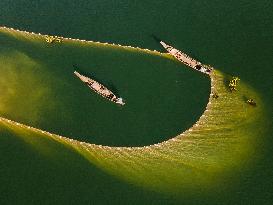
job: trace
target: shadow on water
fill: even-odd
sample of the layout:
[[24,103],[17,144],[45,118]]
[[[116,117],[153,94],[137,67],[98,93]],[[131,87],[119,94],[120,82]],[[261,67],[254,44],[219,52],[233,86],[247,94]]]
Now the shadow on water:
[[157,35],[151,34],[151,36],[155,41],[159,43],[161,40],[161,39],[156,36]]
[[228,75],[224,76],[223,80],[223,84],[224,84],[227,91],[231,92],[230,89],[229,85],[230,81],[232,78],[232,76],[227,74]]

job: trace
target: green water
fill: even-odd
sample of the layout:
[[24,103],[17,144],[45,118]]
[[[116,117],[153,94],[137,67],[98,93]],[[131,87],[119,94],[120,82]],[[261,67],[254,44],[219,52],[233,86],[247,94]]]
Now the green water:
[[[118,146],[134,146],[147,145],[163,141],[177,135],[197,121],[206,106],[209,93],[209,79],[189,69],[179,69],[179,63],[142,53],[133,52],[125,49],[113,49],[95,46],[82,48],[79,44],[70,44],[53,46],[32,44],[16,41],[13,37],[7,38],[2,36],[2,48],[6,51],[11,45],[15,49],[8,52],[2,59],[6,65],[2,70],[2,75],[6,75],[10,80],[16,76],[17,80],[13,88],[20,87],[21,91],[14,98],[10,100],[13,105],[3,105],[3,107],[17,107],[17,113],[11,113],[9,108],[4,110],[2,116],[22,122],[63,136],[74,137],[81,140],[98,144]],[[77,65],[79,71],[98,80],[124,98],[126,102],[125,106],[121,107],[109,102],[93,92],[77,78],[73,75],[74,69],[73,65]],[[23,95],[34,87],[37,89],[32,92],[33,97],[18,101],[18,95]],[[2,89],[2,99],[11,94]],[[37,65],[44,60],[45,56],[49,56],[44,65]],[[16,68],[12,67],[14,57],[18,62]],[[26,80],[27,76],[35,78],[31,83]],[[45,100],[43,105],[39,104],[42,96]],[[17,70],[21,65],[29,68]],[[1,83],[4,89],[8,80]],[[36,116],[28,114],[36,112]],[[47,108],[41,111],[40,107]],[[45,75],[45,69],[49,70]],[[40,79],[43,74],[42,83]],[[26,59],[30,63],[25,63]],[[197,86],[202,88],[197,90]],[[36,95],[40,92],[40,97]]]
[[[40,85],[54,91],[48,106],[51,112],[44,111],[36,115],[27,101],[13,103],[19,109],[15,112],[0,113],[3,116],[56,133],[94,143],[110,145],[145,145],[166,140],[188,128],[199,118],[205,108],[209,92],[209,83],[207,78],[192,71],[184,66],[169,60],[138,53],[119,50],[104,49],[94,52],[89,48],[78,50],[74,48],[69,53],[56,53],[52,48],[44,55],[48,55],[47,66],[52,68],[50,72],[56,75],[56,79],[45,79]],[[253,86],[262,96],[269,111],[272,104],[272,71],[270,71],[272,64],[272,13],[272,3],[268,1],[249,2],[245,1],[229,3],[218,1],[203,2],[179,1],[173,3],[153,1],[145,2],[127,1],[111,2],[106,1],[74,2],[55,2],[37,1],[33,3],[22,1],[0,1],[0,24],[24,30],[98,41],[116,43],[160,50],[160,46],[151,38],[150,34],[155,34],[193,56],[226,72],[236,75]],[[7,131],[1,139],[1,194],[0,199],[2,203],[31,203],[64,204],[68,202],[82,204],[86,203],[105,204],[157,204],[161,203],[208,204],[216,203],[231,204],[241,203],[270,204],[272,175],[270,158],[272,151],[269,136],[262,136],[258,143],[262,145],[263,153],[257,156],[249,156],[257,160],[251,169],[237,173],[239,181],[230,184],[230,188],[219,190],[220,194],[207,195],[201,192],[172,197],[151,192],[120,181],[93,167],[79,156],[58,144],[52,158],[42,155],[19,139],[15,138]],[[79,70],[97,79],[113,89],[126,100],[127,106],[120,108],[81,87],[80,82],[71,75],[73,69],[72,64],[78,65]],[[18,42],[16,49],[39,62],[39,49]],[[1,41],[1,50],[13,45],[13,39]],[[55,66],[61,55],[64,60],[62,69]],[[59,74],[66,79],[67,85],[57,81]],[[26,73],[21,71],[18,78],[22,82]],[[8,65],[8,57],[16,54],[12,52],[5,55],[5,60]],[[73,119],[82,119],[80,121],[73,125]],[[18,61],[25,57],[18,53]],[[1,68],[1,72],[7,72],[7,68]],[[22,87],[23,92],[31,88]],[[29,64],[35,67],[35,61]],[[69,57],[78,56],[74,60]],[[267,127],[271,126],[269,121]]]

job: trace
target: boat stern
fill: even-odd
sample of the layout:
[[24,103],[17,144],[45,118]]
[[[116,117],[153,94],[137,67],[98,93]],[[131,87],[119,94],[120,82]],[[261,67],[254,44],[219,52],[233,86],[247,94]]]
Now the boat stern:
[[122,98],[117,98],[117,99],[116,103],[121,105],[125,105],[125,101],[124,103]]

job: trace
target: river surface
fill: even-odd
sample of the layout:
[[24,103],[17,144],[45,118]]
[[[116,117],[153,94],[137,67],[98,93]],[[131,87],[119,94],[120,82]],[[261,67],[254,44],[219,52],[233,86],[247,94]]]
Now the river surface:
[[[164,52],[152,35],[156,36],[204,63],[209,64],[222,71],[237,76],[254,87],[264,100],[268,114],[272,116],[272,105],[273,93],[272,84],[273,68],[272,54],[273,46],[272,1],[266,0],[242,1],[224,1],[220,0],[206,1],[175,0],[170,2],[153,0],[127,1],[122,0],[112,1],[101,0],[91,1],[49,1],[1,0],[0,5],[0,25],[33,32],[67,37],[134,46]],[[210,91],[210,84],[207,77],[203,76],[176,62],[136,52],[128,52],[111,49],[97,53],[79,54],[77,59],[69,59],[69,53],[65,54],[62,68],[56,68],[56,74],[69,77],[74,69],[72,65],[76,65],[81,71],[98,80],[124,98],[126,103],[125,107],[119,107],[91,92],[86,98],[85,87],[78,84],[76,91],[57,89],[60,95],[68,94],[63,98],[70,102],[69,114],[73,116],[62,123],[54,123],[60,118],[65,120],[65,112],[60,116],[61,107],[47,116],[44,122],[32,125],[55,133],[92,143],[113,146],[139,146],[152,144],[169,139],[192,126],[202,114],[207,104]],[[256,162],[249,170],[242,173],[236,185],[232,184],[227,190],[219,190],[220,194],[212,194],[193,193],[189,196],[171,196],[149,191],[121,181],[92,166],[74,153],[62,153],[62,149],[57,150],[56,157],[49,159],[45,158],[26,146],[19,140],[11,138],[1,140],[0,147],[1,159],[0,178],[1,204],[151,204],[271,204],[273,184],[273,164],[269,157],[273,154],[271,135],[269,130],[267,135],[261,137],[258,143],[263,145],[261,156],[252,156]],[[12,113],[6,116],[31,125],[31,121]],[[73,126],[71,119],[81,119],[82,124],[77,123]],[[267,127],[271,127],[272,134],[272,122],[269,120]],[[80,92],[81,97],[77,97],[76,92]]]

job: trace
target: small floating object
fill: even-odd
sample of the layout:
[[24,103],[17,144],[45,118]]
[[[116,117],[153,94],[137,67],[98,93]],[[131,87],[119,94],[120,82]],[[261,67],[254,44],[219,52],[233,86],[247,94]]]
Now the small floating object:
[[48,36],[48,35],[44,38],[46,38],[46,42],[51,44],[52,43],[57,42],[58,43],[62,42],[62,39],[60,37],[54,36]]
[[212,73],[213,68],[209,66],[205,65],[198,61],[192,58],[186,54],[179,50],[167,44],[156,37],[154,35],[154,37],[168,52],[169,53],[173,56],[178,60],[188,66],[200,72],[210,75],[211,71]]
[[238,82],[241,80],[237,77],[232,77],[232,78],[229,82],[229,87],[230,91],[237,91],[237,88],[236,87],[238,86]]
[[117,104],[124,105],[125,105],[122,98],[119,98],[113,94],[113,92],[108,89],[104,86],[96,81],[78,73],[77,71],[74,71],[74,74],[82,81],[87,84],[87,86],[100,95],[105,98]]
[[257,106],[256,102],[252,99],[248,99],[246,102],[250,105],[253,106]]

